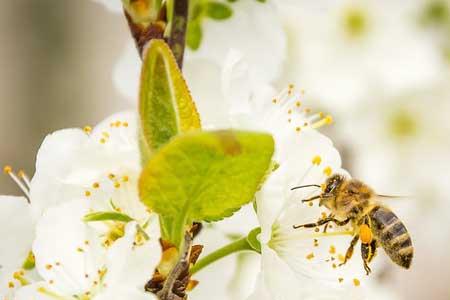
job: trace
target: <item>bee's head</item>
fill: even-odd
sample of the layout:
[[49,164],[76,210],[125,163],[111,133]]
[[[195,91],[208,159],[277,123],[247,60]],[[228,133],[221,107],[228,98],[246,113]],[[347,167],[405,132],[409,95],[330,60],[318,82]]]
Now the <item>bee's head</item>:
[[324,186],[321,198],[319,205],[323,205],[328,208],[331,209],[335,208],[336,197],[339,192],[340,188],[345,180],[345,176],[338,174],[334,174],[328,178],[325,183]]

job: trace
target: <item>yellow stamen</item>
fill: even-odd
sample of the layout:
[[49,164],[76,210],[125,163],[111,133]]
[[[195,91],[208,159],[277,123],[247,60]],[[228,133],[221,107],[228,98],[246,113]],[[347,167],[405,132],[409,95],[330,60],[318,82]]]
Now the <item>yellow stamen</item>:
[[328,166],[325,168],[324,167],[323,173],[327,176],[331,176],[332,172],[332,168]]
[[314,258],[314,253],[311,253],[307,255],[306,258],[306,259],[310,260]]
[[320,165],[320,164],[322,160],[320,156],[318,155],[314,157],[313,156],[312,163],[315,165]]
[[83,129],[83,131],[87,134],[91,133],[92,131],[92,127],[90,126],[85,126]]
[[6,174],[10,174],[12,171],[12,167],[8,165],[6,165],[3,169],[4,173]]
[[331,245],[329,251],[330,254],[335,254],[336,253],[336,249],[334,245]]
[[360,286],[360,281],[356,278],[353,279],[353,284],[356,286]]
[[333,118],[329,115],[312,124],[312,128],[319,128],[325,125],[329,125],[333,123]]

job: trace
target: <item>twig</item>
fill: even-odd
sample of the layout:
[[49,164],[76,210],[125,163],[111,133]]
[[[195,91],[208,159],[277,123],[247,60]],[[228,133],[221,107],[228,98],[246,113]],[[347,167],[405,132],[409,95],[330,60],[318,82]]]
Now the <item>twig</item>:
[[188,21],[189,0],[174,0],[174,7],[173,16],[170,35],[167,40],[168,43],[177,61],[179,68],[182,69],[184,53],[185,45],[185,40]]
[[189,279],[189,261],[191,249],[192,241],[192,236],[190,232],[186,232],[185,236],[184,247],[184,251],[179,260],[165,281],[163,288],[156,295],[162,300],[179,300],[186,299],[185,289],[186,289],[187,282]]

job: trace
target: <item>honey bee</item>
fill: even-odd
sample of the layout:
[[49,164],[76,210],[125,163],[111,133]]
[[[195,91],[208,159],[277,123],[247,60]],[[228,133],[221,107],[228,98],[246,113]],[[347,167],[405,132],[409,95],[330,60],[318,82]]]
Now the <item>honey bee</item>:
[[[379,197],[392,197],[390,196],[377,195],[371,188],[361,181],[354,179],[348,179],[344,176],[339,174],[334,174],[325,181],[322,194],[301,201],[307,202],[319,199],[319,206],[324,206],[331,211],[328,217],[320,219],[318,222],[299,225],[294,225],[294,229],[301,228],[313,228],[325,225],[324,232],[331,221],[338,226],[344,226],[349,223],[353,228],[354,234],[349,247],[346,252],[344,260],[341,265],[345,264],[352,256],[355,247],[359,240],[361,241],[361,254],[365,271],[368,276],[371,271],[369,264],[376,254],[378,245],[381,245],[386,253],[394,263],[406,269],[410,267],[413,256],[413,248],[411,238],[405,226],[395,214],[388,208],[382,205],[378,200]],[[322,187],[319,185],[307,185],[293,188],[296,189],[311,186]]]

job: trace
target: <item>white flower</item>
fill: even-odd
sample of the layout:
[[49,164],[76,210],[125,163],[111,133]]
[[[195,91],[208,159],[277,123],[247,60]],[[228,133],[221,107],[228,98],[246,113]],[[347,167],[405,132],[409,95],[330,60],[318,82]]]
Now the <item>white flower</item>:
[[[1,207],[4,221],[15,217],[8,227],[4,227],[4,242],[1,248],[0,293],[12,295],[15,288],[33,281],[30,273],[24,270],[22,266],[30,252],[34,234],[34,227],[44,211],[50,207],[76,199],[83,199],[89,206],[89,212],[114,211],[125,213],[136,220],[145,230],[146,234],[151,237],[159,237],[159,229],[156,215],[151,215],[139,200],[137,189],[137,180],[140,170],[140,160],[137,139],[136,116],[132,113],[126,112],[113,115],[94,128],[60,130],[46,137],[38,152],[35,174],[31,180],[21,170],[16,175],[8,165],[4,170],[17,183],[24,193],[26,197],[14,197],[2,196]],[[124,233],[124,225],[120,222],[107,221],[109,222],[95,222],[96,231],[102,235],[104,245],[110,245]]]
[[31,182],[31,197],[37,215],[46,207],[72,199],[83,197],[91,204],[91,208],[96,211],[115,210],[125,213],[142,223],[149,217],[149,213],[139,199],[137,189],[137,182],[140,172],[140,157],[137,136],[137,125],[136,114],[128,112],[113,115],[104,120],[93,129],[89,127],[83,129],[69,129],[58,131],[46,137],[38,153],[36,168],[36,172]]
[[[258,95],[239,90],[245,87],[245,63],[238,53],[229,53],[223,75],[223,90],[231,90],[233,94],[249,95],[248,98],[227,97],[231,109],[230,113],[233,124],[237,127],[270,132],[274,136],[276,147],[274,160],[278,167],[269,177],[257,195],[257,212],[261,228],[260,240],[262,249],[261,264],[261,272],[256,290],[253,295],[254,299],[266,298],[275,300],[317,296],[326,299],[329,294],[350,295],[354,298],[360,298],[363,290],[360,286],[364,271],[361,261],[355,258],[342,267],[338,266],[350,242],[349,228],[329,229],[329,236],[318,233],[311,229],[294,229],[293,225],[315,222],[329,212],[316,204],[310,207],[300,201],[319,193],[321,189],[313,188],[292,191],[291,188],[306,184],[321,184],[333,173],[347,174],[340,166],[341,162],[339,154],[328,138],[316,131],[317,128],[332,122],[332,118],[321,113],[311,114],[309,109],[303,102],[303,95],[290,86],[275,97],[267,97],[272,90],[270,86],[263,87]],[[356,258],[360,252],[355,251]]]
[[76,199],[48,209],[38,223],[36,230],[36,238],[33,244],[33,252],[36,258],[36,269],[44,280],[24,287],[17,291],[15,298],[19,300],[40,299],[154,299],[157,297],[144,293],[144,285],[151,276],[160,258],[161,253],[158,238],[152,238],[139,247],[135,246],[137,235],[137,225],[134,221],[127,224],[124,237],[120,238],[109,248],[104,247],[102,239],[94,229],[82,221],[83,216],[89,211],[89,203],[82,199]]
[[0,247],[0,299],[12,299],[13,294],[16,289],[30,280],[28,271],[24,270],[23,265],[30,252],[31,244],[34,234],[34,223],[31,214],[30,207],[25,197],[4,196],[0,196],[0,219],[5,223],[1,227],[1,233],[2,241]]
[[402,92],[429,87],[436,82],[443,71],[441,56],[431,37],[419,29],[413,11],[414,6],[408,1],[393,4],[382,1],[329,1],[324,4],[305,4],[305,0],[290,5],[280,1],[279,6],[287,26],[290,48],[288,52],[290,63],[284,73],[288,79],[296,82],[301,81],[301,85],[306,88],[310,97],[318,100],[328,109],[345,113],[358,103],[366,103],[368,97],[381,90],[386,95],[395,96]]

